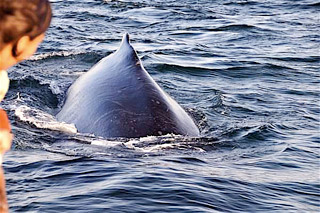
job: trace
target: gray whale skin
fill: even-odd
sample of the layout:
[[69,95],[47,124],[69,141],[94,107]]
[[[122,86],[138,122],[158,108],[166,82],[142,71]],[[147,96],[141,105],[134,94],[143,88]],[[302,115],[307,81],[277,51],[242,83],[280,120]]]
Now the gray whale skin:
[[158,136],[172,133],[177,135],[198,136],[200,131],[190,116],[184,111],[182,107],[165,92],[157,84],[151,77],[144,68],[136,52],[129,42],[129,35],[126,33],[123,38],[119,49],[101,60],[87,72],[78,78],[71,86],[68,90],[65,102],[61,110],[56,116],[59,121],[75,124],[78,132],[93,134],[97,136],[108,137],[123,137],[132,138],[148,136]]

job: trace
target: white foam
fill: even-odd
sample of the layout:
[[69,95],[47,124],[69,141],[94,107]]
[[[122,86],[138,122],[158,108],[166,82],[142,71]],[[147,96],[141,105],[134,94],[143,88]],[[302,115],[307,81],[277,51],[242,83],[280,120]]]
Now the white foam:
[[92,143],[90,144],[94,145],[106,147],[108,147],[108,148],[117,146],[123,144],[123,142],[111,141],[100,139],[102,140],[98,139],[98,140],[96,139],[90,142]]
[[[135,139],[131,139],[130,141],[123,143],[123,145],[130,149],[132,149],[140,152],[149,153],[153,153],[158,152],[163,150],[174,149],[185,149],[188,142],[183,142],[186,138],[183,136],[176,135],[170,134],[166,134],[168,135],[160,136],[149,136]],[[200,148],[194,147],[193,150],[201,152],[205,152],[204,150]]]
[[133,149],[137,151],[148,153],[150,153],[160,151],[165,149],[169,149],[173,148],[178,145],[176,144],[160,144],[147,147],[138,147],[134,146],[134,144],[130,142],[128,142],[124,144],[127,148],[129,148]]
[[62,94],[64,93],[62,89],[61,88],[60,89],[61,85],[59,85],[59,82],[54,80],[46,80],[40,83],[41,84],[48,84],[50,89],[52,92],[52,93],[57,95]]
[[38,128],[44,129],[48,129],[58,131],[75,134],[76,132],[77,134],[77,130],[74,124],[69,124],[57,121],[53,115],[52,117],[52,115],[37,109],[34,109],[24,105],[21,105],[15,109],[15,115],[22,121],[30,123],[34,125]]
[[[54,116],[50,114],[34,108],[28,106],[23,105],[16,107],[10,106],[15,111],[15,115],[23,122],[27,122],[41,129],[46,129],[63,132],[71,134],[75,134],[75,139],[83,142],[88,145],[92,145],[92,152],[97,155],[97,150],[103,150],[111,148],[112,149],[118,147],[125,147],[134,151],[141,153],[158,153],[165,150],[186,149],[186,147],[192,146],[192,141],[190,145],[184,136],[174,135],[170,134],[162,136],[149,136],[140,138],[128,139],[110,140],[92,135],[82,134],[80,133],[76,134],[77,130],[74,124],[69,124],[57,121]],[[200,148],[193,147],[193,151],[206,152]],[[79,146],[76,150],[82,149],[88,149],[88,146]],[[64,141],[63,146],[74,146],[74,143],[70,144],[66,144],[66,141]],[[56,144],[55,147],[59,147],[62,145]],[[97,148],[94,148],[95,145]],[[99,146],[102,148],[98,148]]]
[[62,57],[66,57],[74,55],[77,55],[85,53],[84,51],[70,51],[72,52],[66,51],[60,51],[58,52],[43,53],[35,55],[34,55],[29,58],[29,60],[33,61],[42,60],[48,58],[57,56]]

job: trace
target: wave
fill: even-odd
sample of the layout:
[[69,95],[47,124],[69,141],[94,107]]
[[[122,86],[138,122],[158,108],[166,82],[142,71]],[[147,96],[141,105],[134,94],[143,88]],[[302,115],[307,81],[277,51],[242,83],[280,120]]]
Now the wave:
[[187,66],[174,63],[156,63],[152,65],[157,71],[162,72],[173,72],[176,74],[181,74],[181,73],[190,75],[194,76],[209,77],[220,75],[226,76],[230,78],[250,78],[266,76],[277,77],[282,77],[286,75],[285,71],[291,71],[295,69],[288,66],[272,63],[263,63],[247,61],[240,61],[236,62],[232,62],[221,64],[217,64],[215,69],[210,66],[200,66],[202,65]]
[[78,132],[76,128],[73,124],[69,124],[57,121],[53,115],[52,117],[52,115],[37,109],[33,108],[23,105],[19,106],[15,109],[15,116],[19,118],[20,121],[26,122],[38,128],[64,132],[65,133],[70,133],[74,134]]
[[318,56],[310,56],[306,57],[269,57],[269,59],[277,60],[281,61],[290,62],[298,62],[315,63],[319,63],[320,61],[320,57]]
[[235,1],[229,1],[231,2],[222,3],[225,5],[233,5],[248,6],[261,4],[259,2],[251,1],[239,1],[233,2]]
[[42,148],[50,152],[61,153],[61,154],[86,157],[93,157],[97,158],[105,156],[124,157],[130,157],[157,156],[166,153],[180,152],[191,153],[205,153],[213,149],[213,147],[220,144],[217,138],[209,137],[189,137],[169,134],[162,136],[150,136],[138,138],[108,138],[96,137],[93,135],[78,134],[57,140],[52,144],[45,144]]
[[228,25],[215,28],[209,30],[212,31],[238,31],[254,29],[258,29],[258,27],[252,25],[242,24],[230,24],[232,25]]
[[44,60],[42,59],[52,58],[63,57],[67,57],[77,55],[85,54],[87,52],[83,51],[58,51],[60,52],[55,52],[45,53],[37,54],[30,57],[29,60],[33,61]]
[[320,7],[320,2],[316,2],[316,3],[303,4],[303,3],[298,5],[300,8],[305,9],[313,9],[318,10]]
[[58,81],[51,79],[38,80],[30,76],[28,76],[21,79],[15,79],[11,80],[10,87],[7,97],[14,100],[29,104],[34,107],[41,108],[47,107],[54,108],[58,107],[59,101],[59,95],[63,94],[63,89],[59,87],[62,85]]

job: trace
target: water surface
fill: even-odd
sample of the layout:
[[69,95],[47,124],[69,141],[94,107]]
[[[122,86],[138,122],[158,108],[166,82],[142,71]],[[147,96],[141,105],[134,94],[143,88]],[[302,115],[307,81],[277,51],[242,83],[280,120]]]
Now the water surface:
[[[274,211],[287,212],[319,212],[319,207],[319,122],[320,114],[319,61],[319,2],[315,0],[290,1],[286,0],[243,1],[227,0],[216,1],[202,0],[187,0],[183,1],[163,0],[148,1],[144,0],[91,0],[73,1],[51,0],[55,17],[44,41],[37,54],[28,60],[10,69],[11,86],[5,102],[0,103],[9,113],[15,136],[13,148],[6,156],[4,166],[6,174],[8,198],[11,212],[240,212]],[[132,44],[136,49],[146,69],[163,89],[181,104],[194,118],[201,131],[201,137],[193,138],[171,135],[133,139],[98,138],[92,135],[75,134],[76,129],[71,125],[59,123],[54,117],[62,106],[67,89],[79,76],[87,71],[102,58],[116,50],[124,32],[129,32]]]

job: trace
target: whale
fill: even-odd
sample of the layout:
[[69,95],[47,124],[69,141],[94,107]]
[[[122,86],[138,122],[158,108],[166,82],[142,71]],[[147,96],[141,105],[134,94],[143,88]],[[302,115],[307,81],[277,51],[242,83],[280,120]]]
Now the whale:
[[80,76],[68,89],[64,103],[60,111],[56,116],[57,120],[62,122],[75,124],[78,132],[91,134],[107,138],[121,137],[128,138],[136,138],[148,136],[158,136],[170,134],[188,136],[199,136],[199,130],[193,118],[171,97],[158,85],[144,68],[140,59],[130,42],[129,33],[124,33],[120,46],[115,52],[102,59],[87,72]]

